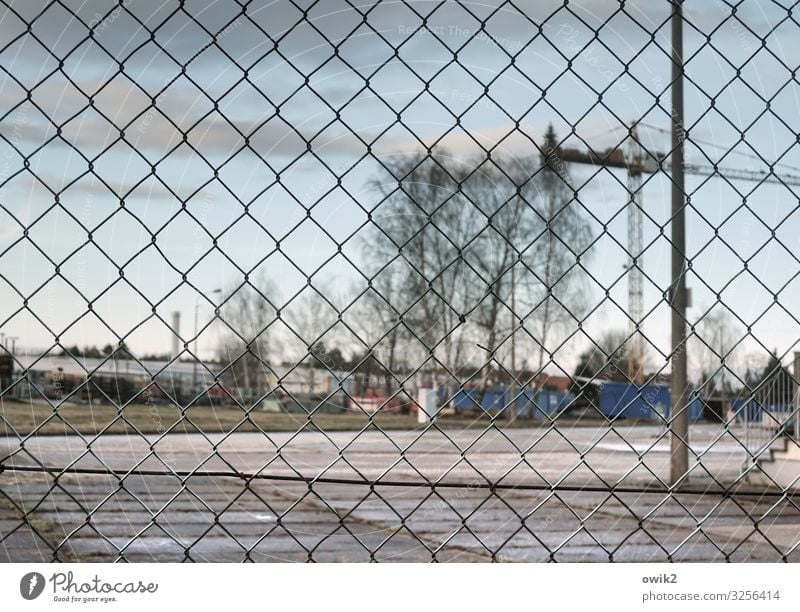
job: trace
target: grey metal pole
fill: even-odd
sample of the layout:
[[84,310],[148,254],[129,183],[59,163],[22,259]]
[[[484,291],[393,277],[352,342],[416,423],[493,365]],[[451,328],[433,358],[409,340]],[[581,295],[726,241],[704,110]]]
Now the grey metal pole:
[[515,295],[516,291],[515,282],[515,265],[512,265],[511,270],[511,329],[512,333],[511,340],[511,371],[515,380],[511,382],[514,386],[516,383],[517,376],[516,369],[516,357],[515,326],[516,308]]
[[687,381],[686,336],[685,225],[684,152],[683,81],[683,33],[682,0],[673,0],[672,24],[672,142],[671,165],[672,186],[671,197],[672,210],[671,233],[672,252],[671,265],[672,278],[671,291],[672,310],[671,317],[671,382],[670,445],[670,482],[674,485],[687,480],[688,462],[688,410],[685,404],[688,396]]
[[197,376],[198,342],[198,321],[199,301],[199,297],[196,296],[194,315],[194,353],[192,377],[192,393],[194,393],[197,385]]

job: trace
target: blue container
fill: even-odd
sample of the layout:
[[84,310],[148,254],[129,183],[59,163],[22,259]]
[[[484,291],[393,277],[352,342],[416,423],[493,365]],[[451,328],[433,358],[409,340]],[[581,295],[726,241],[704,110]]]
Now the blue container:
[[[670,417],[671,397],[669,389],[666,385],[648,385],[640,388],[627,383],[605,382],[600,385],[599,408],[602,414],[610,418],[620,417],[651,420],[659,422]],[[696,421],[703,418],[704,404],[702,399],[697,392],[692,392],[688,406],[688,416],[690,421]]]
[[[705,404],[701,397],[695,392],[694,392],[690,401],[689,408],[689,420],[694,421],[701,420],[703,416]],[[666,413],[669,414],[669,409]]]
[[739,399],[731,401],[731,405],[732,409],[737,418],[742,419],[748,422],[753,422],[760,421],[762,417],[763,409],[761,405],[754,399]]
[[505,389],[500,388],[498,389],[487,389],[484,393],[481,399],[481,408],[490,413],[497,413],[503,411],[508,403],[507,396]]
[[542,390],[536,393],[528,389],[521,391],[516,401],[516,412],[518,416],[529,416],[535,418],[541,418],[550,417],[566,408],[575,398],[575,394],[562,392]]
[[610,418],[619,417],[654,420],[658,421],[669,416],[670,398],[669,390],[666,386],[656,385],[649,385],[640,388],[632,384],[612,382],[605,382],[600,385],[599,402],[599,409],[602,414]]
[[479,399],[479,389],[462,389],[457,391],[453,399],[453,405],[456,410],[473,410],[479,408],[480,404]]
[[571,392],[552,392],[558,397],[557,408],[560,412],[561,411],[568,407],[575,399],[575,394]]
[[536,417],[551,417],[564,409],[574,398],[574,394],[554,391],[545,391],[539,391],[537,402],[537,408]]
[[541,391],[537,394],[536,403],[536,412],[534,416],[538,418],[543,418],[547,416],[552,416],[557,411],[558,405],[558,399],[559,399],[555,393],[548,391]]
[[516,395],[515,410],[517,416],[524,417],[533,416],[535,412],[535,406],[534,402],[535,398],[535,394],[530,389],[516,389],[510,393]]

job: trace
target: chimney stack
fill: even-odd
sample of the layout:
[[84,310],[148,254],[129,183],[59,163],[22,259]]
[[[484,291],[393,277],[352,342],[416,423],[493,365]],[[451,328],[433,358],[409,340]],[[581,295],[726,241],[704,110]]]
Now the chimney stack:
[[172,315],[172,323],[173,331],[171,357],[176,358],[180,351],[180,311],[174,311]]

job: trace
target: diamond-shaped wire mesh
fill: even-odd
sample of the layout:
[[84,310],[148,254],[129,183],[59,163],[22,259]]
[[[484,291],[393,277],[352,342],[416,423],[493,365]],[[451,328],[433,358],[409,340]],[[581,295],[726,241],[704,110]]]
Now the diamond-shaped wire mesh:
[[[682,7],[684,116],[673,107],[673,3],[490,1],[478,3],[411,1],[56,1],[37,3],[1,1],[0,80],[0,558],[12,561],[661,561],[800,560],[800,449],[797,436],[798,248],[800,170],[796,3],[708,1]],[[674,192],[686,221],[685,241],[675,239]],[[678,395],[673,365],[686,360],[688,388]],[[684,312],[677,296],[679,281],[689,285],[693,297]],[[676,316],[688,339],[676,342],[669,329]],[[688,467],[675,477],[675,452],[688,456]],[[684,156],[684,180],[677,180],[675,149]],[[669,266],[671,255],[684,262],[677,278]]]

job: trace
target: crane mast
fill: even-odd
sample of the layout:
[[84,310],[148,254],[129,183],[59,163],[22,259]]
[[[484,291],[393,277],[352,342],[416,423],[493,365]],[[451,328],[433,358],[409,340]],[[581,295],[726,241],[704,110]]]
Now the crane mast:
[[643,316],[643,222],[642,199],[642,176],[646,162],[644,152],[638,141],[634,127],[629,138],[627,150],[627,184],[629,199],[627,207],[628,233],[628,293],[629,337],[627,355],[627,377],[637,385],[642,385],[644,374],[643,370],[644,340],[640,330]]
[[[562,146],[546,153],[549,159],[555,158],[561,161],[585,164],[602,167],[617,168],[626,170],[628,195],[627,210],[628,232],[627,252],[629,338],[627,354],[627,376],[631,382],[641,386],[644,376],[644,337],[641,329],[644,315],[643,262],[643,175],[671,171],[671,165],[664,154],[645,150],[639,142],[635,123],[631,128],[625,144],[600,151]],[[786,186],[800,187],[800,174],[776,174],[771,168],[770,172],[741,169],[728,169],[706,164],[684,164],[685,174],[716,176],[725,180],[741,180],[779,184]]]

